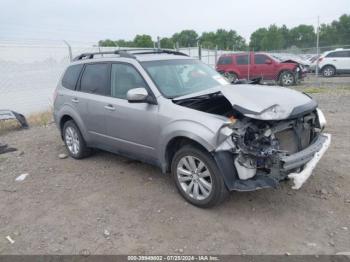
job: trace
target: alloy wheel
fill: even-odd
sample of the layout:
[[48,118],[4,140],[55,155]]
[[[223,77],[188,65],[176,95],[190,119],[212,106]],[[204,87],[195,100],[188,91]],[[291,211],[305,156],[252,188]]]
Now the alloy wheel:
[[203,161],[195,157],[191,156],[183,156],[178,163],[176,172],[178,181],[183,191],[190,197],[196,200],[203,200],[209,197],[212,190],[213,183],[210,171]]
[[289,86],[289,85],[293,84],[294,80],[294,78],[292,74],[290,73],[286,73],[282,75],[282,81],[283,85]]
[[328,67],[323,71],[324,76],[328,77],[333,76],[334,72],[334,70],[332,68]]
[[77,130],[70,126],[68,126],[65,131],[65,139],[68,149],[72,154],[77,155],[79,152],[80,148],[80,144],[79,137],[77,131]]

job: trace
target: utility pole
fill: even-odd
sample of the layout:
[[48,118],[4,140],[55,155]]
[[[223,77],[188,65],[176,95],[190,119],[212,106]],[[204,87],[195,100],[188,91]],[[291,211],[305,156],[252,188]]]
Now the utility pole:
[[319,56],[320,52],[319,47],[319,38],[320,20],[318,15],[317,20],[317,37],[316,44],[317,54],[316,67],[316,71],[315,69],[317,79],[318,79],[319,71]]

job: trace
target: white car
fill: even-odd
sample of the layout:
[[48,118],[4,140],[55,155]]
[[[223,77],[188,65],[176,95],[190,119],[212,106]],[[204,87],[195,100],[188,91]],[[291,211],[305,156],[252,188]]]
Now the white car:
[[334,49],[336,50],[329,51],[322,54],[318,61],[319,63],[319,67],[320,71],[324,77],[331,77],[337,74],[343,74],[350,73],[350,49]]

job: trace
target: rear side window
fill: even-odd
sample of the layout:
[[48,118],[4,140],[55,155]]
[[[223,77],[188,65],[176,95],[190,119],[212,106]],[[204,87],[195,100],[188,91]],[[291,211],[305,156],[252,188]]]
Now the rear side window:
[[73,65],[68,67],[62,79],[62,86],[63,86],[68,89],[74,90],[76,86],[81,70],[83,67],[82,63],[77,65]]
[[232,57],[228,56],[222,56],[224,57],[220,57],[218,61],[218,64],[221,65],[225,65],[232,64]]
[[108,70],[109,68],[109,64],[98,63],[96,64],[87,64],[83,73],[83,75],[81,81],[81,91],[83,92],[101,95],[108,95],[110,94]]
[[236,57],[236,63],[239,65],[245,65],[249,64],[249,55],[239,55],[237,56]]
[[333,52],[328,54],[326,57],[350,57],[350,52],[348,51],[336,51],[338,52]]

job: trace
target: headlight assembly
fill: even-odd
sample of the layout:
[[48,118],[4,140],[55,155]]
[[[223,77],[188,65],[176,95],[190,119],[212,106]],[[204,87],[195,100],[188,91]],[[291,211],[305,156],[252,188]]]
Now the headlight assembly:
[[317,108],[316,111],[317,111],[318,123],[320,128],[323,129],[324,129],[324,126],[325,128],[327,122],[325,117],[323,113],[320,109]]

